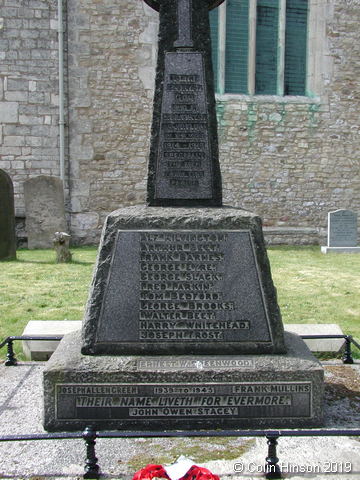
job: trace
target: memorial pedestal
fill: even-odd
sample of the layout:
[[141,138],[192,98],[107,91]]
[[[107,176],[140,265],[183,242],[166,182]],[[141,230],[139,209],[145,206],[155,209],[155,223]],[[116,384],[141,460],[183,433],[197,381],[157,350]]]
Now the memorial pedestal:
[[47,430],[76,430],[90,424],[103,429],[172,429],[309,427],[321,425],[323,385],[323,370],[299,336],[284,333],[264,242],[260,217],[242,210],[231,208],[174,208],[131,207],[112,212],[105,223],[84,322],[81,342],[79,333],[66,336],[50,360],[44,373],[45,415],[44,425]]
[[262,232],[261,219],[252,213],[236,208],[160,208],[138,206],[120,209],[109,215],[105,223],[94,278],[86,311],[83,332],[83,354],[211,354],[285,353],[283,329]]
[[44,420],[45,429],[50,431],[81,430],[91,423],[96,429],[139,430],[187,429],[295,428],[320,426],[322,421],[323,369],[302,340],[295,334],[285,333],[287,354],[192,356],[85,356],[80,354],[80,333],[76,332],[66,335],[49,361],[44,374],[45,399]]

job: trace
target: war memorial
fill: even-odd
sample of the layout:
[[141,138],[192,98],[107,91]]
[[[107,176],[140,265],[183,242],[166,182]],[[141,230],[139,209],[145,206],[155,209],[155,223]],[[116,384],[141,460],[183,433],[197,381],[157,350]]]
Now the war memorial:
[[253,213],[223,205],[218,149],[215,102],[211,61],[208,10],[218,6],[222,0],[146,0],[160,15],[159,43],[149,168],[147,205],[119,209],[108,215],[104,226],[82,331],[66,335],[44,371],[44,426],[48,431],[79,430],[90,424],[97,429],[130,430],[252,428],[303,427],[320,426],[322,422],[323,369],[299,337],[284,331],[263,237],[261,219]]

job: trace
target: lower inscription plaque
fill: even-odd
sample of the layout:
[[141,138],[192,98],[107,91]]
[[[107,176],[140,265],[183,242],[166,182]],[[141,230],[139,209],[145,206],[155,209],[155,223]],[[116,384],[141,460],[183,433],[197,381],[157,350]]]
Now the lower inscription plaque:
[[198,383],[118,384],[56,384],[56,420],[114,420],[129,421],[139,418],[150,420],[157,420],[162,417],[175,417],[179,419],[193,417],[197,418],[201,417],[264,418],[278,418],[311,417],[312,413],[311,401],[312,389],[311,382],[261,382],[243,383],[206,383],[199,385]]

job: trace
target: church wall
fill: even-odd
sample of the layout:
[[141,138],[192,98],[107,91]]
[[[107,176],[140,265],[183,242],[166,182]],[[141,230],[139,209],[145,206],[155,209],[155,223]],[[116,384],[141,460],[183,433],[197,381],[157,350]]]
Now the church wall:
[[[327,211],[338,208],[350,208],[360,213],[359,127],[359,91],[358,72],[360,64],[358,42],[359,0],[312,0],[311,35],[309,74],[310,97],[270,97],[217,95],[221,165],[225,203],[257,212],[269,227],[296,227],[311,232],[309,239],[313,243],[317,230],[326,228]],[[67,22],[66,88],[67,116],[66,194],[71,232],[75,243],[97,243],[105,216],[108,212],[126,205],[144,203],[146,194],[147,159],[149,146],[154,70],[156,54],[157,14],[140,0],[69,0],[65,6]],[[0,0],[4,4],[0,34],[0,108],[2,112],[0,132],[0,167],[9,172],[15,182],[17,212],[23,211],[22,184],[27,177],[42,174],[59,175],[58,157],[57,16],[54,1]],[[15,32],[19,38],[15,44]],[[40,42],[47,36],[48,42]]]
[[0,0],[0,167],[9,173],[14,183],[16,210],[18,216],[24,216],[23,183],[29,176],[45,175],[59,175],[58,121],[58,38],[57,5],[55,0]]

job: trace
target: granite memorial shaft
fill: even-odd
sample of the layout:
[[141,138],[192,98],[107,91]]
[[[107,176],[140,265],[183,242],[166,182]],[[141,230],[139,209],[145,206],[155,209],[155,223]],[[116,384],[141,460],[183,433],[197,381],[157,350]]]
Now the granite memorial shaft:
[[222,206],[221,180],[218,153],[218,145],[213,76],[211,61],[210,31],[208,15],[209,0],[163,0],[158,3],[160,19],[157,69],[156,76],[148,184],[148,204],[154,206]]

